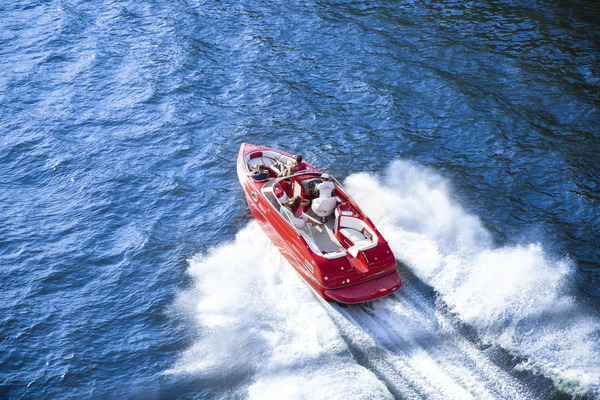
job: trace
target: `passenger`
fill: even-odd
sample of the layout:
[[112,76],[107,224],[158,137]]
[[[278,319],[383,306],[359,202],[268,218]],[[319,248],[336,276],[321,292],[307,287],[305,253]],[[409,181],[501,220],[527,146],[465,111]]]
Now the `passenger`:
[[291,210],[295,218],[297,218],[316,226],[320,226],[324,224],[307,215],[303,212],[303,208],[311,202],[309,200],[301,198],[300,196],[294,196],[294,197],[282,203],[286,207]]
[[303,158],[302,155],[297,155],[293,158],[296,160],[290,163],[289,161],[288,164],[282,176],[289,176],[299,172],[307,169],[308,168],[307,164],[303,162]]
[[303,158],[302,155],[296,155],[295,158],[294,174],[307,169],[308,167],[308,165],[307,164],[303,162]]
[[262,164],[257,164],[251,168],[252,171],[247,173],[247,176],[252,177],[253,180],[258,181],[263,181],[269,178],[269,174],[264,165]]
[[271,169],[273,170],[277,173],[278,177],[284,176],[284,174],[286,167],[280,159],[274,159],[273,164],[272,162]]
[[318,189],[319,194],[319,198],[330,198],[333,196],[333,192],[335,188],[335,186],[331,180],[328,174],[321,174],[322,182],[316,186],[317,191]]

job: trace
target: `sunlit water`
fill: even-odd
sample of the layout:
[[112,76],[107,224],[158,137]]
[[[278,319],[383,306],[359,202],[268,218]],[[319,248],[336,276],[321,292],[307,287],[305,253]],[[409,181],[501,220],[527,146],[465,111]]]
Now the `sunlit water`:
[[[600,250],[599,175],[600,11],[594,2],[544,2],[528,5],[511,2],[189,1],[8,1],[0,6],[0,398],[157,398],[522,399],[600,398]],[[235,173],[235,157],[243,141],[303,154],[308,161],[342,181],[392,245],[404,284],[394,295],[367,305],[346,308],[323,302],[287,264],[251,218]]]

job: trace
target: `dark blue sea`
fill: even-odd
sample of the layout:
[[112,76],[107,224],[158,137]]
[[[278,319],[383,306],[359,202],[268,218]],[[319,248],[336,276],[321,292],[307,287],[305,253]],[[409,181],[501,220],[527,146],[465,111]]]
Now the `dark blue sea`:
[[[0,399],[549,399],[600,399],[600,6],[593,0],[492,1],[200,0],[4,0],[0,5]],[[367,304],[344,307],[322,301],[287,263],[253,220],[235,172],[236,155],[242,142],[264,145],[297,155],[341,181],[391,244],[404,285],[393,295]]]

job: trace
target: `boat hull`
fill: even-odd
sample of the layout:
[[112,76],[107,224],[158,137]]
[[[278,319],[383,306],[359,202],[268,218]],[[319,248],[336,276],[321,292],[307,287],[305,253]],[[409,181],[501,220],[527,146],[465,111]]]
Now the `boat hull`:
[[[377,243],[356,253],[356,258],[347,251],[333,254],[319,251],[304,233],[288,222],[277,208],[278,203],[268,199],[265,195],[266,182],[256,182],[248,176],[248,164],[249,154],[280,154],[291,159],[291,155],[260,146],[243,144],[238,155],[237,171],[250,211],[260,226],[280,252],[313,289],[319,293],[325,300],[351,304],[369,301],[393,293],[401,286],[401,280],[396,268],[396,260],[388,245],[374,227],[368,226],[370,233],[377,236]],[[352,204],[346,203],[345,207],[352,208],[356,221],[360,216],[363,224],[373,224]],[[307,174],[321,175],[314,167],[308,165]],[[341,245],[348,246],[340,241]]]

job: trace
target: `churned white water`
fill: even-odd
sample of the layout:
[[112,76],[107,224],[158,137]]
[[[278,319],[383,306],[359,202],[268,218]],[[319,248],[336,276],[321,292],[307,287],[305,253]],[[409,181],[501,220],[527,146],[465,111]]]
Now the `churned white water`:
[[[177,305],[197,334],[194,340],[169,372],[199,377],[206,383],[206,392],[214,398],[238,397],[256,399],[355,399],[414,398],[443,399],[546,398],[554,389],[550,381],[541,383],[534,376],[547,376],[563,393],[598,395],[600,376],[599,322],[579,306],[569,292],[571,262],[566,258],[550,254],[538,242],[498,248],[478,218],[467,213],[453,200],[446,181],[425,167],[396,160],[384,175],[354,174],[344,182],[347,189],[388,240],[398,260],[403,261],[416,277],[391,296],[363,305],[344,307],[322,301],[278,252],[254,221],[240,231],[234,240],[195,257],[188,263],[193,285],[178,295]],[[494,348],[518,357],[517,366],[503,363]],[[476,333],[476,341],[461,326]],[[517,375],[520,370],[532,372],[524,377]]]
[[224,395],[221,389],[216,397],[230,397],[231,393],[253,399],[335,398],[343,392],[351,398],[368,398],[379,399],[392,398],[385,386],[367,369],[355,363],[350,352],[324,308],[323,304],[272,245],[255,222],[238,232],[235,242],[213,249],[206,255],[200,255],[190,261],[189,273],[194,277],[194,286],[179,296],[178,305],[193,320],[198,332],[198,339],[182,356],[171,372],[193,374],[203,377],[210,381],[231,381],[232,391]]
[[419,278],[431,285],[460,320],[475,328],[484,342],[499,345],[508,351],[525,359],[521,367],[535,371],[553,379],[556,385],[568,393],[594,393],[600,396],[600,322],[576,302],[570,290],[572,263],[568,258],[547,252],[541,243],[525,243],[504,247],[495,247],[490,236],[477,217],[469,215],[458,205],[453,202],[447,183],[434,172],[424,167],[405,161],[395,161],[382,178],[360,173],[349,177],[345,185],[390,242],[396,257],[406,263]]

